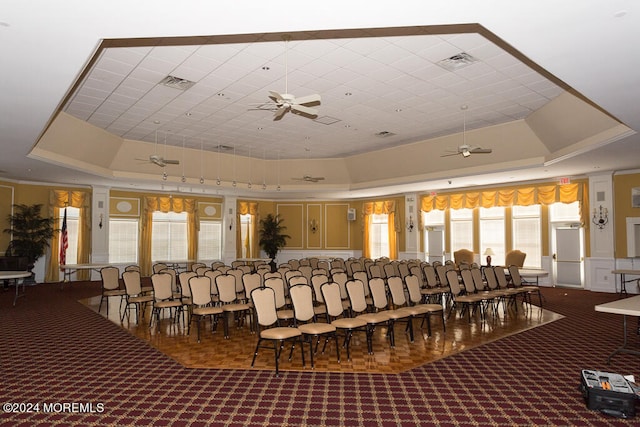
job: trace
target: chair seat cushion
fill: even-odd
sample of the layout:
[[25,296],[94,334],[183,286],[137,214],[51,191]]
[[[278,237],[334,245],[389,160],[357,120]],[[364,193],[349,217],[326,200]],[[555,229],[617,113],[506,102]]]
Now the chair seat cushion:
[[315,335],[328,333],[336,331],[336,327],[330,324],[324,323],[310,323],[308,324],[304,324],[298,325],[298,328],[302,333]]
[[356,316],[356,319],[361,319],[365,321],[366,323],[371,324],[383,323],[389,320],[389,315],[385,312],[380,312],[376,313],[367,313]]
[[232,303],[230,304],[226,304],[221,307],[224,311],[231,312],[247,310],[251,309],[249,305],[244,303]]
[[278,319],[288,320],[289,319],[293,319],[294,315],[294,311],[290,309],[284,309],[280,310],[277,310],[277,315]]
[[102,292],[103,296],[121,296],[126,295],[126,290],[116,289],[114,290],[106,290]]
[[389,319],[400,319],[408,317],[412,315],[413,315],[411,311],[408,311],[409,307],[405,307],[401,308],[392,310],[387,310],[386,312],[389,317]]
[[139,296],[133,296],[128,298],[129,303],[145,303],[153,301],[153,296],[147,295],[141,295]]
[[222,308],[213,306],[206,306],[204,307],[197,307],[193,308],[192,313],[196,315],[203,316],[218,314],[224,313],[223,312]]
[[260,332],[260,336],[264,339],[282,339],[282,340],[295,337],[301,335],[301,331],[297,328],[289,327],[274,327],[276,328],[265,329]]
[[336,319],[330,323],[337,328],[344,329],[353,329],[361,327],[366,326],[367,322],[363,319],[355,317],[357,318],[344,318]]
[[181,301],[173,300],[167,300],[165,301],[156,301],[154,304],[156,308],[168,308],[179,307],[183,306]]

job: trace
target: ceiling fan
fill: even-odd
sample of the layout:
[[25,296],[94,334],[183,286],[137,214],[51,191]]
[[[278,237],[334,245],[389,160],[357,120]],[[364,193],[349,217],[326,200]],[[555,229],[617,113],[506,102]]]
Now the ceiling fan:
[[309,175],[305,175],[299,178],[291,178],[291,179],[299,181],[302,181],[316,183],[325,179],[324,177],[316,177]]
[[472,146],[467,144],[463,144],[458,147],[456,151],[452,151],[446,154],[441,155],[441,157],[445,157],[457,155],[461,155],[466,158],[471,156],[471,154],[487,154],[492,153],[492,149]]
[[[137,160],[154,164],[160,167],[164,167],[168,165],[177,165],[180,163],[179,160],[169,159],[165,159],[164,157],[157,154],[157,131],[156,133],[154,154],[149,155],[148,159],[135,159]],[[165,136],[165,154],[166,152],[166,134]]]
[[466,143],[466,111],[468,108],[467,104],[460,107],[463,112],[463,144],[457,147],[457,150],[453,151],[449,151],[448,153],[441,155],[441,157],[445,157],[457,155],[461,155],[465,158],[471,157],[471,154],[487,154],[492,153],[492,148],[484,148],[476,146],[472,146]]
[[282,119],[285,113],[290,111],[295,114],[301,115],[310,118],[316,118],[318,114],[318,110],[310,107],[318,105],[321,103],[321,96],[318,94],[314,94],[297,98],[292,94],[288,93],[288,72],[287,49],[287,44],[290,39],[287,35],[283,37],[285,44],[285,93],[281,93],[271,90],[269,92],[269,98],[275,102],[276,109],[273,120],[276,121]]

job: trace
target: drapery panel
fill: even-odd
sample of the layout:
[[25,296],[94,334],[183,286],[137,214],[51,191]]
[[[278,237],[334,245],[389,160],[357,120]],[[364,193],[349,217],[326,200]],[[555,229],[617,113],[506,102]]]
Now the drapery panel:
[[[257,243],[259,238],[257,225],[259,221],[259,204],[255,202],[238,201],[238,205],[236,223],[237,224],[236,231],[237,242],[241,242],[236,247],[236,254],[237,258],[242,258],[242,247],[244,246],[247,250],[247,257],[252,258],[258,258],[260,249]],[[241,236],[241,223],[240,216],[249,214],[251,217],[245,241],[242,241]]]
[[368,202],[363,205],[364,224],[363,239],[363,256],[367,258],[371,258],[370,247],[370,226],[372,222],[372,215],[377,214],[384,214],[388,215],[388,224],[389,256],[390,259],[397,259],[398,255],[397,242],[398,224],[396,224],[395,205],[395,201],[379,201],[377,202]]
[[[49,199],[49,215],[55,219],[54,225],[55,229],[64,212],[64,208],[68,206],[79,209],[78,246],[77,259],[79,264],[89,263],[90,258],[91,244],[90,238],[91,234],[91,221],[90,198],[87,192],[83,191],[51,190]],[[52,282],[59,281],[60,268],[59,259],[60,232],[55,232],[49,248],[49,256],[45,276],[45,282]],[[91,270],[82,270],[77,273],[78,280],[88,280],[91,274]]]
[[146,196],[144,202],[144,207],[140,223],[140,238],[139,247],[140,259],[139,261],[142,274],[147,276],[151,274],[152,268],[151,250],[152,248],[152,233],[153,213],[157,211],[165,213],[172,212],[178,213],[187,212],[187,257],[191,260],[196,260],[197,256],[198,239],[198,218],[195,200],[169,196]]
[[439,210],[483,207],[488,208],[497,206],[506,207],[514,205],[525,206],[536,204],[547,205],[559,202],[564,203],[572,203],[578,201],[580,205],[581,221],[584,227],[588,227],[588,192],[585,183],[571,183],[573,184],[555,185],[557,184],[512,188],[508,188],[475,192],[459,193],[439,195],[430,194],[421,197],[421,211],[428,212],[435,210]]

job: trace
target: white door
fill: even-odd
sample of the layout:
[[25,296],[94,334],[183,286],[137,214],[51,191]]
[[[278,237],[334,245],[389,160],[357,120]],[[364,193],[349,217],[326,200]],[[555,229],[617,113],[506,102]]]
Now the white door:
[[558,225],[552,225],[553,274],[554,282],[557,286],[576,287],[584,287],[584,283],[583,262],[584,258],[583,231],[581,227],[570,227]]
[[434,261],[438,261],[444,263],[444,233],[442,229],[432,229],[427,231],[427,261],[432,264]]

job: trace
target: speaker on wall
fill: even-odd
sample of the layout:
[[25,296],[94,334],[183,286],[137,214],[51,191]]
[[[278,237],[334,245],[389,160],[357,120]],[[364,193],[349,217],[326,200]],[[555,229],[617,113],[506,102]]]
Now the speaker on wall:
[[356,209],[354,208],[349,208],[347,213],[347,217],[348,221],[355,221],[356,219]]

